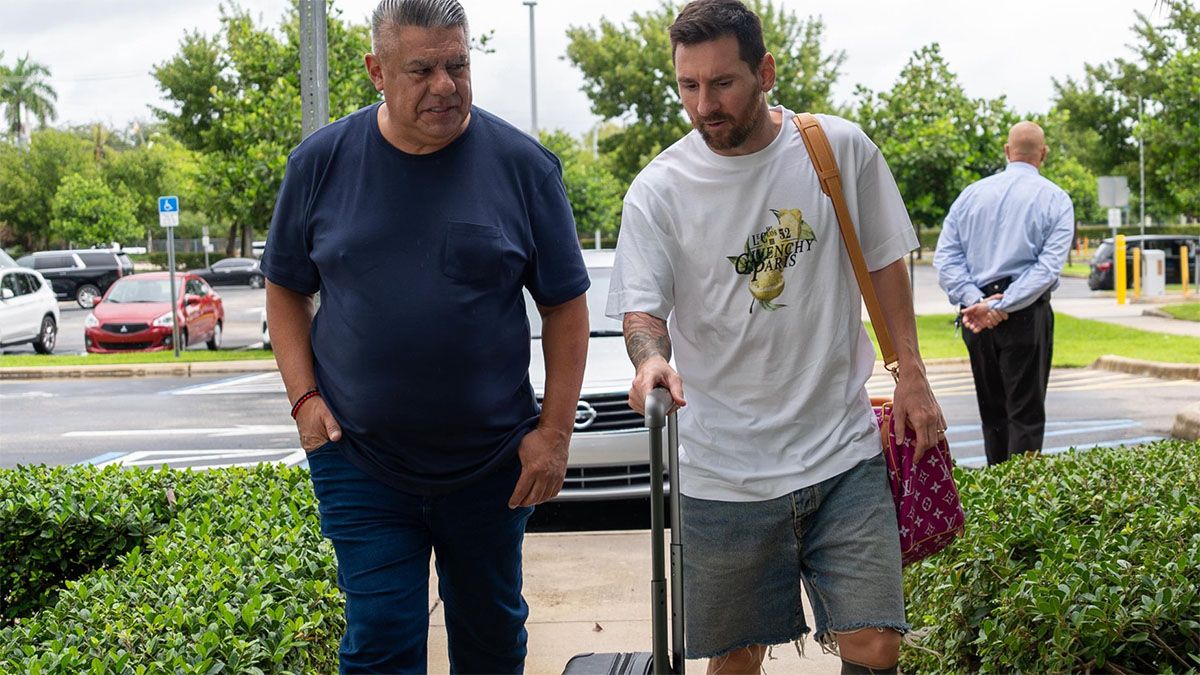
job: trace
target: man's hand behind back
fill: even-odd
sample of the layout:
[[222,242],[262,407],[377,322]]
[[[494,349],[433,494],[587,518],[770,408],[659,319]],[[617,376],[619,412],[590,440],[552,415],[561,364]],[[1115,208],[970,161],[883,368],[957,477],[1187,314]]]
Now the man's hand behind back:
[[989,302],[1001,299],[1004,295],[998,294],[981,300],[975,304],[961,310],[962,325],[977,334],[984,330],[994,328],[1009,317],[1005,311],[989,308]]

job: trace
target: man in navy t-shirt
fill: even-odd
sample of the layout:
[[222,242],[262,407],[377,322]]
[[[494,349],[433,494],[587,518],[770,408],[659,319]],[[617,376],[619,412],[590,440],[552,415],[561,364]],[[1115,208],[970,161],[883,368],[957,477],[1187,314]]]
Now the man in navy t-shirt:
[[[520,672],[526,652],[526,605],[521,595],[521,541],[533,505],[555,497],[562,485],[587,348],[586,275],[557,159],[530,137],[471,103],[467,21],[456,0],[383,0],[372,16],[372,53],[365,57],[367,71],[385,100],[342,118],[311,135],[289,157],[263,261],[273,344],[320,503],[322,531],[335,545],[348,625],[340,650],[342,671],[410,672],[426,670],[428,564],[435,552],[449,638],[451,669],[458,672]],[[521,289],[528,289],[542,314],[547,383],[540,411],[529,381],[530,336]],[[312,297],[319,289],[322,303],[315,313]]]

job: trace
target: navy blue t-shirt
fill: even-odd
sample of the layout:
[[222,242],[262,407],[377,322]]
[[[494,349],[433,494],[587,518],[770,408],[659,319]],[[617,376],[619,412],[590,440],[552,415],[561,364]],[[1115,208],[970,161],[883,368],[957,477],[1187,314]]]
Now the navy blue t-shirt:
[[554,306],[583,295],[589,284],[557,158],[528,135],[477,107],[466,130],[447,147],[427,155],[409,155],[387,142],[378,128],[376,103],[316,131],[290,154],[261,266],[269,281],[305,295],[321,291],[321,304],[313,322],[311,336],[318,387],[344,433],[339,449],[360,469],[403,491],[430,496],[460,488],[513,456],[524,434],[536,425],[539,409],[529,381],[530,337],[522,287],[541,305]]

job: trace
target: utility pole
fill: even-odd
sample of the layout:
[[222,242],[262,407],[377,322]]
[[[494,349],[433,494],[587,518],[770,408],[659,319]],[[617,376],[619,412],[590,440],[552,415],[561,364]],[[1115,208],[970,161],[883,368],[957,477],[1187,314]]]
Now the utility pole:
[[537,112],[537,89],[536,66],[535,27],[535,8],[538,0],[523,0],[523,4],[529,7],[530,66],[531,90],[531,133],[536,139],[539,131]]
[[325,0],[299,0],[299,9],[301,70],[300,81],[302,112],[302,137],[306,137],[329,122],[327,25]]
[[1139,217],[1140,231],[1143,236],[1145,235],[1145,186],[1144,157],[1144,134],[1142,117],[1143,109],[1143,98],[1139,95],[1139,111],[1138,125],[1139,147],[1139,188],[1140,192],[1139,201]]

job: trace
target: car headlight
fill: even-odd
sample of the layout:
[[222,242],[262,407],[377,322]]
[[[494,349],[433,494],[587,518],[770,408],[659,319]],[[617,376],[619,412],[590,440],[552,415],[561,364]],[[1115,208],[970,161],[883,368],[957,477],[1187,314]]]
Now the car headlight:
[[153,323],[154,326],[163,326],[170,327],[172,324],[172,312],[167,312],[162,315],[154,320]]
[[85,319],[84,324],[86,328],[93,328],[99,326],[99,322],[93,313],[89,313]]

